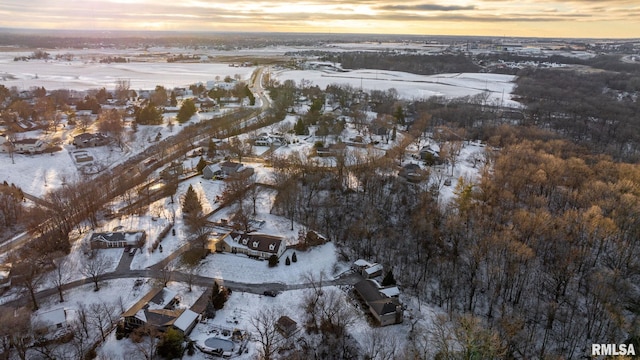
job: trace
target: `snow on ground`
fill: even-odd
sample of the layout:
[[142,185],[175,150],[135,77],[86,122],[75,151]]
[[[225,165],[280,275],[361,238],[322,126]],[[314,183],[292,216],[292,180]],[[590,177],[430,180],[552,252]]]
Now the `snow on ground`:
[[463,142],[463,146],[452,174],[451,166],[434,166],[432,170],[432,182],[434,177],[433,171],[437,172],[444,173],[444,177],[451,180],[451,186],[442,186],[440,190],[440,195],[441,204],[448,204],[456,195],[454,192],[458,183],[460,178],[468,182],[475,184],[480,180],[480,171],[485,164],[487,158],[486,153],[487,149],[485,145],[479,142]]
[[246,255],[226,253],[220,253],[210,254],[197,268],[198,275],[233,281],[258,284],[263,283],[282,283],[290,285],[307,283],[308,276],[312,274],[314,279],[319,279],[322,273],[322,279],[332,280],[336,274],[334,270],[344,271],[346,266],[337,265],[337,256],[336,249],[333,243],[327,243],[304,252],[295,250],[298,261],[288,266],[284,264],[286,257],[291,257],[294,251],[289,249],[281,256],[279,266],[270,268],[267,261],[262,261],[248,258]]
[[7,88],[14,86],[21,90],[27,90],[33,87],[44,87],[48,90],[60,89],[79,90],[95,89],[104,87],[108,90],[114,90],[118,80],[130,80],[130,88],[134,90],[153,89],[159,84],[166,88],[185,87],[195,83],[204,83],[215,80],[217,76],[224,78],[228,76],[234,77],[237,73],[243,79],[249,79],[256,67],[231,67],[227,64],[205,63],[132,62],[128,63],[115,63],[109,64],[75,60],[70,62],[37,60],[27,61],[12,61],[18,53],[0,53],[0,79]]
[[317,70],[284,70],[274,73],[281,81],[293,80],[299,83],[303,78],[323,88],[331,84],[348,84],[355,88],[362,87],[365,91],[396,89],[400,97],[407,99],[423,99],[435,96],[440,96],[448,98],[453,98],[478,95],[486,91],[491,92],[489,101],[513,107],[519,107],[519,103],[511,100],[511,93],[515,85],[515,76],[509,75],[482,73],[468,73],[425,75],[419,75],[403,72],[380,70],[361,69],[344,72],[329,72]]

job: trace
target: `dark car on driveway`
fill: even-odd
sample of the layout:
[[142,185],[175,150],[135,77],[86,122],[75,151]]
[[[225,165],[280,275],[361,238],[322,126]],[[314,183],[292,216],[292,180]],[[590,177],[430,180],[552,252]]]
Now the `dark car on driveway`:
[[269,290],[267,290],[263,292],[263,295],[272,297],[276,297],[278,293],[275,291]]

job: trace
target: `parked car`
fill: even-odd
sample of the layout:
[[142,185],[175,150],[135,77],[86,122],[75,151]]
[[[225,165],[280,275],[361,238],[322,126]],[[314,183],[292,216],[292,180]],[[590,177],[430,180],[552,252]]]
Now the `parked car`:
[[137,249],[138,248],[134,247],[129,251],[129,255],[132,256],[134,256],[137,250]]
[[263,292],[263,295],[272,297],[276,297],[278,293],[274,291],[270,290],[268,290]]

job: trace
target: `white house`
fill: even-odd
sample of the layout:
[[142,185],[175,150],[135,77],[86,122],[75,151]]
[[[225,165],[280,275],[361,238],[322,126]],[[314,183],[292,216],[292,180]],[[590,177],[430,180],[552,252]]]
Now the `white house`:
[[44,148],[44,141],[37,139],[22,139],[20,140],[15,140],[13,143],[14,147],[14,151],[18,153],[28,153],[30,154],[43,152]]

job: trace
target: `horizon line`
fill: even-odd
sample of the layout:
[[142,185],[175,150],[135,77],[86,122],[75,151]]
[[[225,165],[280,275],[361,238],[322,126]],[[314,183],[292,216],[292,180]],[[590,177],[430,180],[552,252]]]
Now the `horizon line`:
[[302,32],[280,31],[231,31],[209,30],[154,30],[150,29],[138,30],[116,29],[71,29],[49,28],[24,28],[0,27],[0,36],[4,31],[15,32],[48,33],[52,37],[56,36],[50,32],[62,33],[67,32],[73,33],[78,32],[96,34],[113,33],[128,34],[194,34],[198,35],[213,34],[233,34],[238,35],[261,34],[265,35],[274,34],[306,35],[321,36],[362,36],[371,37],[375,36],[390,37],[394,37],[405,36],[417,38],[479,38],[492,39],[509,38],[539,40],[596,40],[600,41],[604,40],[621,41],[640,41],[640,37],[572,37],[540,36],[536,37],[511,35],[506,34],[502,35],[451,35],[441,34],[437,35],[404,33],[351,33],[345,32],[341,33],[329,32]]

